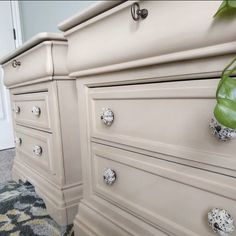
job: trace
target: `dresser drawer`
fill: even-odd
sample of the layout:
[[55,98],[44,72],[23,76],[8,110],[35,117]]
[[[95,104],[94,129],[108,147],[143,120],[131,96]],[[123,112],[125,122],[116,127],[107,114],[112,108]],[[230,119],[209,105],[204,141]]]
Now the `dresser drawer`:
[[17,126],[15,128],[15,139],[17,156],[36,171],[41,173],[45,172],[51,174],[55,174],[55,160],[53,160],[53,138],[52,134],[23,127]]
[[[170,235],[187,236],[195,236],[199,235],[210,236],[214,235],[208,225],[208,213],[214,208],[218,208],[227,210],[235,220],[236,216],[236,197],[235,179],[194,168],[181,165],[118,149],[96,144],[93,144],[92,153],[92,170],[91,168],[93,194],[108,201],[153,225],[161,227],[171,233]],[[106,180],[110,180],[109,184],[104,181],[104,174],[110,168],[113,172],[113,180],[111,175]],[[236,236],[235,231],[231,236]]]
[[22,53],[16,56],[3,64],[4,76],[4,83],[7,87],[16,86],[20,84],[29,84],[36,83],[40,81],[49,81],[53,79],[53,76],[63,76],[64,79],[68,74],[65,61],[67,50],[67,42],[63,41],[58,41],[48,40],[50,41],[45,41]]
[[[236,140],[225,142],[220,141],[213,136],[209,128],[209,123],[213,114],[213,110],[216,102],[215,95],[218,80],[214,79],[212,80],[203,80],[159,83],[99,88],[90,88],[88,92],[90,132],[92,139],[101,140],[101,142],[108,142],[113,145],[122,145],[126,148],[135,148],[136,152],[146,153],[153,156],[164,154],[163,158],[169,160],[199,167],[229,175],[236,176],[236,167],[235,150]],[[113,122],[109,125],[109,119],[113,119],[108,109],[113,112],[114,118]],[[108,121],[106,124],[102,121]]]
[[50,111],[54,112],[50,110],[49,101],[49,96],[48,92],[41,92],[39,93],[34,93],[22,94],[12,95],[12,103],[13,107],[14,119],[17,124],[21,124],[27,126],[33,127],[41,129],[48,131],[51,131],[50,115]]
[[[234,41],[236,30],[236,20],[216,22],[213,17],[221,3],[218,1],[138,1],[141,9],[148,9],[148,16],[142,20],[134,21],[131,15],[131,6],[135,1],[128,1],[116,7],[85,22],[81,22],[75,27],[66,31],[65,35],[70,46],[68,49],[68,68],[71,73],[77,73],[91,69],[96,72],[99,67],[102,71],[107,66],[111,66],[110,70],[115,70],[113,66],[117,66],[117,71],[121,68],[130,68],[132,65],[138,67],[143,64],[145,59],[172,53],[200,48]],[[76,17],[70,20],[76,22]],[[93,39],[96,34],[96,44]]]

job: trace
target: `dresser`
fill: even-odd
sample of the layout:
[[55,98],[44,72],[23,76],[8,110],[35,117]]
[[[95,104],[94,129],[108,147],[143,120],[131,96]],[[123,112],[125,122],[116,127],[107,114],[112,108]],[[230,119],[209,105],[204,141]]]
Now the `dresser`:
[[144,236],[192,236],[235,235],[233,219],[236,219],[236,139],[223,142],[212,135],[209,125],[216,102],[215,95],[218,82],[222,71],[236,55],[236,19],[214,20],[213,16],[221,3],[217,1],[114,1],[99,3],[61,23],[59,27],[64,33],[69,45],[67,57],[69,77],[76,78],[80,117],[79,122],[84,188],[83,198],[79,204],[79,210],[74,222],[76,235],[81,236]]
[[46,205],[48,213],[59,225],[66,225],[72,223],[78,208],[78,203],[82,195],[82,182],[80,156],[80,144],[79,140],[77,94],[75,80],[68,77],[68,72],[66,66],[67,41],[61,34],[47,33],[40,33],[28,41],[16,50],[0,60],[4,71],[4,82],[10,91],[15,136],[16,152],[13,168],[13,179],[18,180],[27,181],[34,185],[37,193],[42,197]]

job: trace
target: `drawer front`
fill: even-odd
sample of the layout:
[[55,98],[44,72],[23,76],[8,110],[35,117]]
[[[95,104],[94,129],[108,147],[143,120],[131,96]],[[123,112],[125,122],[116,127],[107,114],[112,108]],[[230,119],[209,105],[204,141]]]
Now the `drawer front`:
[[[213,136],[209,128],[209,123],[213,114],[213,110],[216,103],[215,96],[218,80],[198,80],[194,81],[188,81],[124,86],[100,88],[90,88],[88,92],[90,129],[90,134],[93,139],[104,141],[116,145],[125,145],[125,148],[132,148],[139,152],[150,154],[156,156],[163,154],[165,159],[195,166],[222,173],[229,175],[236,176],[236,162],[235,155],[236,139],[226,142],[220,141]],[[111,119],[108,108],[113,112],[114,118],[112,124],[105,124],[103,121]],[[101,120],[101,114],[106,115]]]
[[[120,69],[126,62],[135,61],[171,53],[205,47],[223,43],[231,42],[235,40],[236,26],[236,19],[229,21],[216,21],[213,17],[221,3],[218,1],[138,1],[141,9],[148,9],[148,15],[144,20],[134,21],[131,15],[131,9],[132,1],[128,1],[113,9],[70,30],[66,34],[70,46],[68,49],[68,66],[70,72],[78,72],[101,67],[120,64],[116,69]],[[96,37],[96,43],[94,43],[94,37]],[[88,54],[88,47],[90,50]]]
[[55,162],[53,159],[53,138],[52,134],[23,127],[16,126],[15,131],[15,138],[17,157],[24,161],[28,165],[33,169],[41,174],[44,172],[51,174],[55,174]]
[[4,82],[6,86],[11,86],[22,83],[26,83],[30,81],[47,77],[53,75],[52,52],[51,53],[52,42],[44,42],[40,44],[22,54],[3,65],[4,75]]
[[23,125],[37,128],[42,129],[47,131],[51,131],[50,115],[49,96],[48,92],[42,92],[38,93],[34,93],[24,94],[12,95],[12,99],[14,118],[16,124],[20,124]]
[[[163,228],[172,235],[185,236],[195,236],[199,235],[210,236],[214,235],[211,229],[208,225],[208,213],[214,208],[218,208],[227,210],[235,220],[236,216],[235,179],[201,170],[164,161],[122,150],[96,144],[93,144],[92,157],[92,170],[91,168],[93,194],[104,199],[144,220],[149,223]],[[104,174],[108,167],[115,172],[115,180],[110,177],[110,185],[104,181]],[[235,236],[235,232],[229,235]]]

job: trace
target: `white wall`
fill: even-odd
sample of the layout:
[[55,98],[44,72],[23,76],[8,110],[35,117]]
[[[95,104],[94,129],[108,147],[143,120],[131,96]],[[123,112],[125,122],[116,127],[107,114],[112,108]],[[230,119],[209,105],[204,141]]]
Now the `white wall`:
[[58,32],[57,24],[74,14],[85,9],[90,5],[95,3],[97,1],[19,1],[20,7],[21,22],[22,24],[23,41],[27,40],[36,34],[40,32]]

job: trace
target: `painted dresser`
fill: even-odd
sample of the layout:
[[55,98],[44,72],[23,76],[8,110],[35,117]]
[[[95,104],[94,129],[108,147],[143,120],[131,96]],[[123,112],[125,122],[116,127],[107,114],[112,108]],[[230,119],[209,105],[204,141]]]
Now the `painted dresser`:
[[215,95],[218,82],[222,71],[236,55],[236,19],[214,19],[213,16],[219,7],[220,1],[128,1],[124,2],[112,1],[96,4],[87,10],[65,21],[59,25],[68,41],[67,63],[70,77],[77,79],[77,86],[80,116],[79,123],[84,186],[84,192],[75,221],[75,232],[77,236],[167,236],[191,236],[236,235],[233,224],[233,218],[236,219],[236,139],[223,142],[212,135],[209,125],[216,102]]
[[40,33],[24,44],[14,52],[1,59],[0,63],[3,65],[4,75],[4,83],[10,90],[16,146],[16,155],[13,168],[13,179],[18,180],[28,181],[34,185],[38,194],[42,197],[46,204],[47,209],[49,213],[60,225],[64,225],[72,223],[78,208],[78,202],[82,195],[82,185],[81,174],[78,120],[77,94],[75,80],[68,77],[68,73],[65,62],[67,50],[67,42],[61,34],[47,33]]

